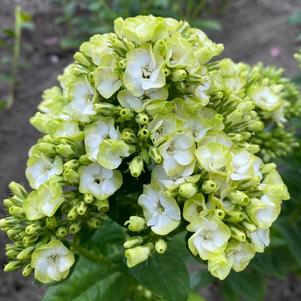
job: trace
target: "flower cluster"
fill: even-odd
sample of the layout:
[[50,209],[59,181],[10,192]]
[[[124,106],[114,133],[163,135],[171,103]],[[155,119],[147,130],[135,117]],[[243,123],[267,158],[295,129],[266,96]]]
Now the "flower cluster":
[[189,233],[187,245],[191,253],[208,262],[208,268],[212,275],[224,280],[231,270],[242,271],[258,251],[262,252],[269,243],[269,229],[280,213],[282,201],[290,197],[273,163],[263,163],[271,158],[288,152],[293,145],[283,145],[283,153],[273,152],[276,139],[265,138],[272,132],[284,130],[284,124],[300,104],[300,95],[294,86],[282,77],[277,70],[235,63],[228,59],[210,61],[222,52],[224,46],[212,42],[201,30],[192,28],[185,22],[150,16],[140,16],[135,18],[115,19],[115,33],[94,36],[87,42],[83,43],[74,57],[75,62],[68,66],[59,78],[60,85],[45,91],[38,111],[30,121],[44,136],[30,149],[26,173],[32,192],[27,192],[23,186],[13,182],[9,185],[13,195],[3,202],[10,215],[0,221],[0,227],[14,243],[6,245],[9,262],[5,268],[6,272],[23,267],[23,275],[28,276],[33,270],[37,280],[46,283],[65,279],[74,261],[74,241],[80,244],[81,231],[97,229],[108,216],[128,228],[128,238],[124,244],[128,267],[132,267],[148,259],[153,252],[164,253],[173,234],[184,231]]

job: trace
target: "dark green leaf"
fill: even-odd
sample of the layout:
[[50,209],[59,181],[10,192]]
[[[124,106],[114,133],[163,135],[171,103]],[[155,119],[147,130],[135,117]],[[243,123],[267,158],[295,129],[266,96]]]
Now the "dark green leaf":
[[232,272],[225,281],[228,286],[238,295],[242,297],[246,301],[262,301],[264,297],[265,291],[265,281],[262,274],[252,269],[249,269],[239,273]]
[[146,262],[130,270],[130,271],[139,283],[168,301],[186,301],[190,290],[189,281],[189,276],[183,260],[175,253],[170,250],[162,255],[155,254]]
[[190,284],[192,289],[202,288],[207,286],[213,282],[215,280],[213,276],[208,272],[207,268],[206,268],[201,269],[201,270],[191,274],[190,279]]

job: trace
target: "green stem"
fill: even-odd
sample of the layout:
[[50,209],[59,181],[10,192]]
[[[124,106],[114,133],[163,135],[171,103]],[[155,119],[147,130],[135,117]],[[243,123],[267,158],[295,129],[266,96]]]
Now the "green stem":
[[114,264],[110,259],[101,254],[96,254],[90,251],[85,248],[73,243],[72,245],[72,249],[80,255],[92,261],[97,262],[101,264],[109,265],[113,266]]
[[6,107],[8,109],[12,107],[15,97],[16,89],[17,77],[19,61],[20,56],[21,34],[21,27],[22,23],[21,16],[21,8],[18,4],[15,8],[15,18],[14,35],[15,33],[14,40],[13,58],[12,71],[12,79],[10,87],[9,95]]

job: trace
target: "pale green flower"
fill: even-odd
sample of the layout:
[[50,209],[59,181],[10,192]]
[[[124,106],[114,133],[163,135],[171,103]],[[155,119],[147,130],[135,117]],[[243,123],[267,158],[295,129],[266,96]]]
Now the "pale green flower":
[[178,227],[181,217],[180,210],[178,205],[175,199],[170,196],[166,193],[154,186],[148,185],[144,185],[143,194],[138,198],[138,203],[143,209],[144,215],[147,221],[147,226],[151,227],[153,232],[159,235],[166,235],[171,232]]
[[220,255],[215,256],[209,260],[208,261],[208,269],[211,274],[215,277],[221,280],[224,280],[229,274],[231,270],[232,266],[232,261],[227,258],[226,257],[224,254],[220,254]]
[[32,155],[27,162],[26,175],[31,187],[35,189],[39,188],[43,184],[47,181],[54,176],[59,175],[63,172],[63,162],[61,157],[57,156],[53,159],[49,158],[42,154],[37,155]]
[[132,109],[138,113],[143,111],[145,104],[149,103],[153,100],[166,100],[168,97],[168,90],[164,87],[165,88],[153,89],[152,89],[145,91],[143,95],[139,97],[135,96],[128,90],[122,90],[118,93],[117,97],[120,104],[125,108],[127,108]]
[[125,18],[127,19],[117,18],[114,22],[114,29],[116,33],[119,37],[125,37],[129,41],[135,42],[139,45],[142,43],[150,41],[154,42],[160,39],[165,39],[168,35],[168,24],[165,18],[150,16],[138,16],[134,18]]
[[93,72],[95,84],[96,88],[101,95],[106,99],[108,99],[121,87],[122,83],[119,72],[116,70],[117,64],[116,54],[108,54],[102,57],[100,65]]
[[163,167],[167,175],[172,177],[181,175],[184,173],[189,175],[193,172],[195,164],[195,155],[194,157],[195,145],[194,138],[190,132],[184,132],[175,135],[167,141],[161,145],[159,149],[162,156],[164,160],[163,163]]
[[247,207],[247,211],[249,216],[256,225],[260,228],[264,229],[268,229],[277,218],[279,216],[281,209],[279,202],[275,202],[266,195],[263,195],[260,199],[254,198],[250,199],[250,203]]
[[185,220],[190,222],[191,224],[195,221],[199,222],[199,217],[203,215],[201,214],[206,214],[206,210],[207,208],[205,203],[205,199],[203,195],[204,194],[198,193],[191,198],[185,201],[183,209],[183,216]]
[[103,140],[108,138],[111,139],[119,139],[120,136],[114,126],[114,119],[110,117],[106,117],[100,116],[96,122],[85,126],[85,148],[88,158],[93,161],[97,161],[97,156],[99,151],[99,147]]
[[127,157],[130,155],[130,149],[129,147],[124,141],[120,140],[105,139],[100,145],[99,147],[99,151],[97,157],[97,162],[102,166],[109,169],[114,169],[118,168],[122,161],[122,158]]
[[28,220],[37,220],[41,218],[46,216],[50,217],[54,215],[59,207],[64,201],[62,186],[58,182],[50,180],[41,185],[37,190],[33,190],[26,198],[23,203],[23,208],[25,213]]
[[249,179],[254,177],[258,177],[260,180],[262,177],[260,170],[259,170],[262,163],[261,159],[248,152],[247,150],[243,149],[242,150],[232,151],[231,154],[232,159],[231,164],[231,174],[230,176],[232,180],[237,181]]
[[209,219],[204,217],[199,217],[187,226],[187,230],[195,233],[189,238],[188,242],[188,246],[190,250],[195,256],[199,255],[201,259],[205,260],[214,258],[217,255],[223,253],[226,248],[228,241],[231,236],[231,232],[227,225],[217,218],[213,218]]
[[166,59],[168,67],[175,68],[184,68],[190,65],[192,65],[196,63],[193,52],[193,48],[191,44],[189,43],[187,39],[183,38],[181,34],[178,32],[179,33],[174,33],[171,37],[166,40]]
[[88,82],[86,78],[83,77],[74,82],[72,86],[68,90],[68,94],[70,101],[63,109],[63,113],[70,116],[73,120],[83,122],[88,122],[91,116],[95,115],[96,113],[93,106],[92,100],[95,92],[91,86]]
[[94,163],[87,166],[83,166],[79,168],[80,179],[79,188],[80,193],[90,193],[99,200],[103,200],[114,194],[122,185],[122,175],[119,170],[115,170],[107,169]]
[[125,250],[125,256],[127,260],[127,266],[130,268],[134,267],[147,260],[150,255],[151,250],[149,246],[147,245],[143,245],[145,246],[139,246]]
[[143,95],[147,90],[164,87],[165,83],[165,76],[163,67],[164,65],[164,58],[151,49],[140,48],[136,48],[138,49],[131,50],[127,53],[126,60],[127,60],[126,67],[123,78],[124,85],[134,96],[139,97]]
[[113,54],[113,50],[111,46],[110,39],[115,35],[113,34],[107,34],[99,35],[101,34],[96,34],[89,39],[89,42],[84,42],[80,47],[80,51],[84,53],[87,56],[91,57],[92,60],[95,65],[100,65],[103,58],[104,57],[108,54],[110,55]]
[[228,245],[226,251],[225,250],[227,260],[231,262],[232,262],[232,268],[235,272],[239,272],[245,269],[247,265],[248,265],[250,261],[255,255],[255,251],[252,245],[247,242],[245,242],[231,241]]
[[255,250],[255,251],[260,253],[264,252],[265,247],[267,247],[270,243],[270,233],[269,229],[262,229],[258,228],[256,231],[252,232],[249,234],[253,245]]
[[225,168],[229,160],[229,148],[226,146],[220,143],[213,142],[209,142],[208,144],[203,145],[199,145],[195,152],[195,155],[199,164],[206,170],[214,173],[221,174],[225,173]]
[[35,269],[34,274],[35,278],[39,281],[46,284],[56,281],[60,281],[64,279],[68,276],[70,268],[74,265],[75,259],[73,253],[67,248],[64,245],[61,241],[57,240],[51,240],[50,242],[37,248],[32,255],[31,266]]

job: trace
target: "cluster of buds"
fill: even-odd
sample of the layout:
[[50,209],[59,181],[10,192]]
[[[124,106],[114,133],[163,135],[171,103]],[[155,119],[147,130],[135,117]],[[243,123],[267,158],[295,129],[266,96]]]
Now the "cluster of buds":
[[[176,232],[189,231],[187,245],[192,254],[208,262],[208,268],[212,275],[223,279],[233,270],[242,271],[257,252],[262,252],[269,243],[269,229],[280,213],[282,201],[288,199],[289,195],[273,163],[263,162],[280,153],[272,152],[277,139],[265,138],[273,123],[274,130],[283,129],[286,119],[291,117],[301,99],[297,90],[274,69],[235,63],[228,59],[210,62],[223,51],[223,45],[213,43],[201,30],[192,28],[185,22],[150,16],[141,16],[135,18],[115,19],[115,33],[94,36],[87,42],[83,43],[74,57],[75,62],[68,66],[59,78],[60,85],[45,91],[38,112],[31,119],[31,124],[45,135],[30,150],[26,173],[32,191],[28,192],[19,184],[13,182],[10,186],[13,196],[3,202],[10,215],[0,221],[0,227],[14,243],[7,245],[8,264],[4,269],[8,271],[22,268],[25,277],[33,271],[37,280],[46,283],[65,279],[74,263],[73,240],[80,241],[81,230],[98,228],[108,216],[127,227],[128,237],[124,244],[128,267],[132,267],[146,260],[155,252],[163,254],[168,247],[168,241]],[[271,154],[261,159],[264,152]]]

